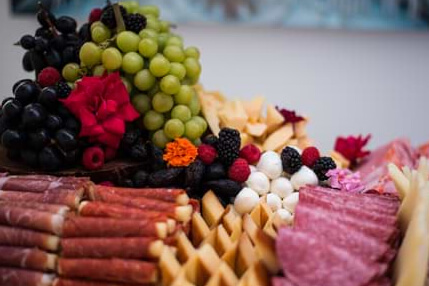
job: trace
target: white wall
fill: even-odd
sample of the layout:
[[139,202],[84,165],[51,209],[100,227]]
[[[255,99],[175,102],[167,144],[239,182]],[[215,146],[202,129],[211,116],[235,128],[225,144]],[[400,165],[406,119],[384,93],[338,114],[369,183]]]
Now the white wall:
[[[188,27],[179,28],[179,33],[183,34],[187,44],[199,46],[202,52],[203,73],[201,80],[207,89],[221,90],[230,98],[248,98],[260,94],[265,95],[270,102],[293,109],[310,116],[309,133],[324,150],[331,149],[337,135],[344,134],[373,133],[373,147],[399,136],[409,136],[415,144],[429,140],[429,129],[425,126],[429,119],[429,33],[391,32],[386,33],[312,30],[298,30],[234,27]],[[29,19],[11,19],[6,8],[8,1],[0,1],[1,57],[0,97],[10,96],[12,84],[25,75],[21,68],[22,49],[11,45],[23,34],[34,32],[37,27],[35,20]]]

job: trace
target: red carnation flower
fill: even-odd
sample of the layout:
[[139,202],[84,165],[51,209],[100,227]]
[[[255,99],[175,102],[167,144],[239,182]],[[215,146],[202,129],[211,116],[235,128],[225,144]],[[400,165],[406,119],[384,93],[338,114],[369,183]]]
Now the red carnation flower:
[[284,108],[279,108],[277,105],[276,107],[277,111],[279,111],[281,115],[282,115],[284,119],[284,123],[296,123],[305,120],[305,118],[301,116],[297,115],[295,111],[286,109]]
[[114,149],[118,148],[122,137],[125,132],[125,122],[129,122],[138,118],[139,114],[134,108],[130,102],[129,95],[120,77],[118,71],[102,77],[84,77],[81,81],[77,83],[77,87],[71,93],[68,98],[61,100],[66,107],[81,121],[81,128],[80,137],[89,137],[89,141],[93,143],[98,143]]
[[364,138],[360,135],[356,137],[352,136],[346,137],[337,137],[334,150],[341,154],[353,164],[355,164],[361,159],[369,155],[371,151],[367,150],[363,150],[368,143],[371,137],[370,133]]

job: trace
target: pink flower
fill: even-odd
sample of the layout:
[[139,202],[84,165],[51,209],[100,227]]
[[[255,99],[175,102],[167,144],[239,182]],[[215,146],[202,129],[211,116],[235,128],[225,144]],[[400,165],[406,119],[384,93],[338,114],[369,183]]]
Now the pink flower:
[[360,173],[356,172],[354,173],[347,169],[334,169],[328,171],[326,175],[329,177],[329,182],[331,187],[337,189],[345,191],[354,193],[358,193],[364,191],[365,187],[361,181]]

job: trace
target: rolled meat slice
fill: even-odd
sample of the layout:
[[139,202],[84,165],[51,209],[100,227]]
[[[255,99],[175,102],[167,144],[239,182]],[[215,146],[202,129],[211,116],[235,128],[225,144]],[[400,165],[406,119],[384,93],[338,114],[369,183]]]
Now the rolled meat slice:
[[22,192],[8,191],[0,191],[0,201],[16,201],[33,202],[49,204],[56,204],[65,205],[69,207],[74,210],[77,209],[78,206],[83,194],[83,190],[69,191],[58,191],[52,190],[41,193]]
[[179,205],[187,205],[189,202],[189,198],[185,190],[181,189],[154,188],[145,188],[137,189],[127,188],[113,187],[100,185],[96,185],[90,194],[90,199],[95,200],[100,192],[110,192],[122,196],[141,197],[159,200],[178,204]]
[[141,237],[137,238],[63,238],[61,241],[62,257],[69,258],[114,258],[139,259],[154,259],[160,256],[164,245],[162,241],[155,237]]
[[45,233],[29,230],[22,229],[11,227],[4,226],[0,226],[0,245],[7,246],[32,247],[37,247],[44,250],[52,251],[56,251],[58,248],[60,239],[56,236]]
[[31,209],[39,211],[49,212],[50,213],[62,215],[64,216],[69,212],[70,208],[64,205],[47,204],[34,202],[18,201],[0,201],[0,207],[5,206],[12,206]]
[[73,190],[75,189],[87,187],[92,182],[87,178],[65,177],[58,177],[43,175],[28,175],[26,176],[16,176],[0,177],[0,189],[5,190],[15,191],[36,192],[43,192],[47,190],[56,189],[69,189]]
[[36,248],[26,248],[16,247],[0,246],[0,266],[13,267],[35,270],[46,271],[51,270],[55,270],[57,258],[56,254],[51,254],[40,250]]
[[2,205],[4,206],[0,206],[0,224],[19,227],[48,232],[53,234],[60,235],[62,231],[62,229],[64,222],[64,216],[47,212],[40,211],[12,206]]
[[[131,284],[127,283],[127,284],[120,283],[116,283],[112,282],[113,283],[95,281],[93,280],[90,281],[88,280],[70,279],[64,278],[58,278],[54,280],[53,286],[135,286],[150,285],[148,284]],[[154,284],[149,284],[152,285]]]
[[179,221],[184,222],[190,221],[193,209],[191,205],[182,206],[178,206],[177,204],[150,199],[142,197],[137,197],[123,196],[119,195],[109,192],[97,192],[97,195],[95,197],[96,201],[100,201],[110,203],[114,203],[119,204],[130,207],[133,207],[145,210],[156,211],[164,213],[170,217],[174,218]]
[[158,276],[156,263],[145,262],[136,260],[110,259],[72,259],[60,258],[58,264],[58,271],[59,275],[68,278],[72,278],[91,279],[111,282],[134,283],[138,284],[145,283],[156,283]]
[[41,272],[34,271],[21,269],[0,267],[0,285],[3,286],[48,286],[52,285],[55,276],[52,274],[48,274]]
[[154,237],[165,238],[168,233],[167,223],[163,222],[158,222],[150,220],[131,220],[107,218],[87,217],[70,217],[64,222],[63,233],[63,237]]

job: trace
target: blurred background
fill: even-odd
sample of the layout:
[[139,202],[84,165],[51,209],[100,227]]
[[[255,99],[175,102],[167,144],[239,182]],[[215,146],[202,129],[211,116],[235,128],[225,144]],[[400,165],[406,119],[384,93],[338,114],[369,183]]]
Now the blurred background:
[[[429,0],[173,0],[145,0],[138,3],[159,5],[161,9],[161,17],[178,25],[177,33],[183,35],[186,44],[200,47],[203,70],[201,82],[209,90],[220,90],[229,98],[250,98],[256,95],[264,95],[268,101],[309,116],[311,120],[308,130],[311,136],[323,150],[332,149],[336,137],[340,135],[373,133],[372,148],[397,137],[409,137],[415,145],[429,140],[429,133],[425,125],[429,118]],[[2,75],[0,81],[0,96],[4,98],[10,96],[13,83],[22,78],[35,76],[22,71],[21,60],[24,50],[13,45],[22,35],[34,33],[37,26],[35,16],[37,1],[29,0],[0,1],[1,51]],[[83,24],[92,8],[104,6],[104,0],[53,0],[42,2],[58,15],[71,15]]]

